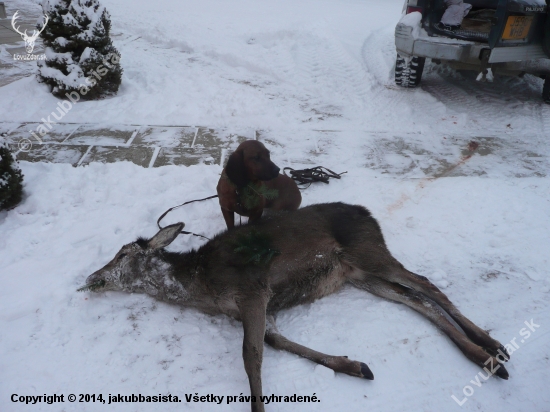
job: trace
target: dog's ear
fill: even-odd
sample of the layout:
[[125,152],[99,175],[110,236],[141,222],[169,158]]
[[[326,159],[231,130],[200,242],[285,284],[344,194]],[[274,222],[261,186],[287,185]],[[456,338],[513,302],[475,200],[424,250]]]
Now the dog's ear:
[[226,165],[225,170],[229,180],[233,183],[238,187],[245,187],[248,183],[247,172],[244,163],[244,155],[243,150],[237,150],[230,156]]

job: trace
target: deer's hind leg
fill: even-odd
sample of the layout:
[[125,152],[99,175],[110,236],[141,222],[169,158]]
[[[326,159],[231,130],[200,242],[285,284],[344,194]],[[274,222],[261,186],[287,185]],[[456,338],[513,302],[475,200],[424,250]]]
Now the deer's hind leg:
[[469,338],[475,343],[484,348],[487,352],[493,356],[499,355],[507,361],[510,356],[502,344],[498,341],[494,339],[484,330],[480,328],[462,314],[443,292],[442,292],[425,277],[411,272],[403,268],[391,271],[384,279],[396,283],[403,285],[423,294],[440,306],[464,331]]
[[447,319],[439,307],[422,293],[396,283],[390,282],[375,276],[366,276],[362,281],[352,281],[356,287],[366,290],[375,295],[404,304],[425,316],[430,320],[452,340],[464,354],[467,358],[481,367],[486,369],[504,379],[508,379],[508,373],[503,365],[502,365],[492,356],[487,354],[484,349],[471,341],[468,337],[463,334]]
[[289,340],[280,334],[275,324],[274,318],[268,315],[264,341],[274,348],[279,350],[283,350],[300,356],[327,367],[337,372],[344,373],[349,375],[366,379],[373,380],[374,376],[366,364],[361,362],[350,360],[345,356],[333,356],[321,353]]

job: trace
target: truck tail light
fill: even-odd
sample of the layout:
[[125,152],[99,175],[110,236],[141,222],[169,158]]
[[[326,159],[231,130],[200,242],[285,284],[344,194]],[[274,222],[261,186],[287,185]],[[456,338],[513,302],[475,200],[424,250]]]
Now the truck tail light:
[[407,14],[414,12],[420,12],[422,14],[423,9],[422,7],[414,6],[407,6],[406,13]]

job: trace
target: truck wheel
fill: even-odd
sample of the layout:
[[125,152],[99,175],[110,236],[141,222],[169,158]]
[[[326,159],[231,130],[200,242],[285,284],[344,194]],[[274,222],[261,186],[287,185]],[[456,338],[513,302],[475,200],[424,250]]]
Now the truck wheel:
[[548,104],[550,104],[550,76],[547,76],[544,82],[544,84],[542,94],[543,101]]
[[412,56],[408,60],[397,54],[395,70],[395,83],[400,86],[412,88],[418,86],[421,80],[423,70],[425,62],[425,57]]

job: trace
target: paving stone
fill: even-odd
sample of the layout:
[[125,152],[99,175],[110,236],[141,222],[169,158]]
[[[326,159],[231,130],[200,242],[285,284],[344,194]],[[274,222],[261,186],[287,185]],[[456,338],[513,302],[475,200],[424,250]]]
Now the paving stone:
[[101,146],[125,146],[139,126],[113,125],[115,126],[91,125],[86,124],[80,127],[66,140],[66,144],[96,145]]
[[181,127],[150,127],[144,126],[139,132],[131,144],[134,145],[172,147],[185,147],[190,148],[197,132],[197,128],[185,126]]
[[[190,144],[169,147],[165,144],[163,144],[154,163],[154,167],[158,167],[166,165],[183,165],[187,166],[200,163],[211,164],[220,164],[222,156],[222,152],[227,150],[230,146],[237,146],[243,141],[250,138],[241,135],[245,133],[236,133],[230,132],[224,129],[215,129],[200,127],[198,129],[190,128],[196,131]],[[186,143],[190,142],[187,138]]]
[[[23,123],[21,126],[9,133],[6,139],[12,143],[16,143],[23,139],[28,139],[35,143],[39,143],[38,138],[45,143],[61,143],[73,132],[80,127],[78,124],[69,124],[65,123],[61,124],[54,124],[45,136],[41,136],[39,130],[46,129],[48,128],[41,123]],[[31,131],[37,136],[34,136],[29,132]],[[38,128],[42,125],[42,128]]]
[[88,150],[88,146],[49,144],[33,144],[30,150],[24,152],[19,150],[18,144],[9,144],[18,161],[19,160],[34,162],[67,163],[75,166],[84,154]]
[[[247,132],[229,131],[225,129],[216,129],[201,127],[199,127],[195,141],[194,147],[200,146],[207,147],[227,147],[233,144],[239,144],[243,141],[253,139],[254,131]],[[250,134],[250,136],[246,136]]]
[[200,127],[197,133],[197,137],[195,141],[195,146],[204,147],[220,147],[225,146],[230,142],[226,137],[225,130],[210,129],[208,128]]
[[92,146],[89,151],[79,164],[82,165],[86,165],[92,162],[113,163],[123,161],[130,161],[142,167],[148,167],[154,152],[154,148],[140,147],[130,147],[132,148],[124,147],[102,146]]
[[210,164],[219,164],[221,156],[221,148],[199,148],[195,149],[178,147],[174,148],[168,148],[162,147],[160,150],[154,163],[154,167],[157,167],[169,165],[183,165],[188,166],[201,163]]

